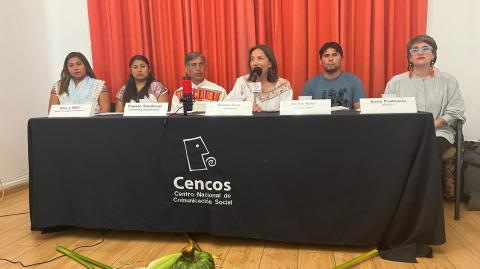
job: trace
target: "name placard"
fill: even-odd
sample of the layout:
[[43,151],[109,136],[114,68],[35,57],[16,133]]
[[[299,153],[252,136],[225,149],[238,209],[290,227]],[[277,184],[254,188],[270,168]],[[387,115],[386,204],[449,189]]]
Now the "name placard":
[[193,110],[191,111],[196,112],[205,112],[206,107],[206,103],[208,102],[205,101],[197,101],[193,103]]
[[125,105],[125,109],[123,115],[126,116],[166,116],[167,114],[168,107],[168,103],[164,102],[160,102],[158,103],[128,103]]
[[251,101],[225,101],[221,102],[206,102],[205,116],[252,116],[253,102]]
[[49,118],[62,117],[90,117],[94,115],[94,105],[88,104],[69,104],[67,105],[52,105],[48,116]]
[[369,114],[392,113],[417,113],[416,101],[414,97],[401,97],[399,98],[361,98],[360,100],[361,114]]
[[280,115],[318,115],[331,114],[331,99],[321,99],[319,100],[302,100],[280,101]]

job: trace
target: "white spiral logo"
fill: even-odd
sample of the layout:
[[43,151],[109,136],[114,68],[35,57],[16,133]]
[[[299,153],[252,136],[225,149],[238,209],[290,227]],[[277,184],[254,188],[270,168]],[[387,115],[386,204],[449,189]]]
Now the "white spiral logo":
[[206,157],[206,162],[208,165],[208,166],[212,167],[216,165],[216,159],[213,157],[208,157],[207,159]]

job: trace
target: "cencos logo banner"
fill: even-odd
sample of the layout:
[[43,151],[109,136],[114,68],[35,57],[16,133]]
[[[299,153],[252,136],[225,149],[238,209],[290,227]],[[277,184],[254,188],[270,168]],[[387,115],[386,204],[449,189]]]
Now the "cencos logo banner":
[[[232,186],[230,181],[222,179],[218,180],[218,176],[214,178],[209,178],[208,173],[196,173],[199,171],[208,171],[209,168],[216,166],[216,159],[211,155],[203,138],[199,135],[198,137],[186,138],[182,140],[185,150],[186,159],[190,173],[183,175],[176,176],[173,180],[173,185],[175,189],[173,193],[173,203],[189,204],[218,205],[229,206],[233,205],[233,201],[231,193]],[[201,174],[201,178],[196,178],[200,176]]]
[[185,152],[190,172],[191,171],[209,170],[206,165],[212,167],[216,165],[216,160],[213,156],[207,157],[209,153],[208,149],[204,142],[202,137],[200,136],[198,137],[183,139],[183,141],[185,148]]

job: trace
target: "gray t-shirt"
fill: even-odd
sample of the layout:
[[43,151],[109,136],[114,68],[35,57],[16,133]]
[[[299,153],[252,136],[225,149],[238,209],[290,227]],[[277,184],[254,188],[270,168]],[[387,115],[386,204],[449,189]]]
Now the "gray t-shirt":
[[357,77],[350,73],[346,72],[342,72],[337,78],[330,80],[324,78],[323,74],[320,74],[307,81],[303,89],[302,94],[304,96],[312,96],[312,99],[331,99],[332,103],[332,106],[344,106],[349,108],[353,108],[353,104],[360,101],[358,100],[365,97],[365,92],[362,83]]

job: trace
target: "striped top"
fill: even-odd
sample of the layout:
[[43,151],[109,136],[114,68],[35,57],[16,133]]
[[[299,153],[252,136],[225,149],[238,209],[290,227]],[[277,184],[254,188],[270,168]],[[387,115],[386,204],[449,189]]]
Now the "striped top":
[[[193,104],[193,111],[203,111],[204,109],[201,104],[205,102],[217,101],[221,101],[225,98],[226,94],[226,90],[222,87],[205,79],[197,85],[192,82],[192,96],[195,102]],[[171,111],[175,112],[176,111],[183,106],[180,100],[183,96],[183,87],[179,87],[174,93],[172,97]]]

